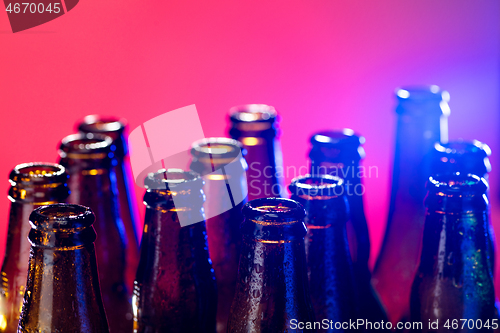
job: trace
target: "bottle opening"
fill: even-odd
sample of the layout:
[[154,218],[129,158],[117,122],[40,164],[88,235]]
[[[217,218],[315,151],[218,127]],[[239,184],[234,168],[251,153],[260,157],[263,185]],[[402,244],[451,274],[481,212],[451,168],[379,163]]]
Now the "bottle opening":
[[427,185],[428,191],[437,191],[446,194],[461,194],[465,195],[470,194],[481,195],[485,193],[488,187],[488,185],[485,179],[473,174],[463,174],[459,172],[454,173],[435,175],[430,177]]
[[33,229],[74,229],[86,227],[92,225],[95,219],[94,215],[90,209],[90,208],[84,206],[73,204],[54,204],[52,205],[43,206],[34,210],[30,216],[30,222]]
[[103,134],[85,133],[80,133],[67,136],[62,140],[59,153],[62,158],[68,157],[71,158],[78,158],[87,159],[85,158],[102,159],[107,157],[109,152],[115,150],[115,147],[112,142],[112,138]]
[[305,196],[309,199],[326,199],[338,197],[344,193],[344,180],[339,177],[325,174],[326,175],[315,175],[317,176],[307,175],[298,177],[292,180],[289,189],[292,194],[300,197]]
[[210,138],[197,141],[192,144],[192,148],[191,152],[193,156],[196,156],[202,158],[232,158],[236,157],[240,155],[240,153],[244,154],[244,150],[242,153],[242,147],[241,143],[233,139],[225,138]]
[[262,104],[248,104],[234,107],[230,109],[230,115],[231,119],[238,121],[244,122],[267,121],[273,121],[277,117],[277,113],[274,107],[268,105]]
[[85,117],[78,127],[79,131],[87,133],[105,133],[121,131],[126,127],[126,123],[123,119],[119,119],[112,117],[102,117],[95,115],[90,115]]
[[68,177],[64,167],[58,164],[52,163],[45,163],[36,162],[32,163],[25,163],[17,165],[12,171],[9,178],[14,187],[18,182],[28,183],[35,182],[65,182]]
[[422,86],[408,87],[400,88],[396,90],[396,95],[399,100],[426,101],[427,100],[442,100],[448,103],[449,99],[449,93],[440,89],[439,87],[435,85],[429,86]]
[[296,222],[301,222],[305,215],[305,211],[301,204],[291,199],[275,198],[262,198],[260,199],[256,199],[249,202],[243,207],[243,213],[246,218],[258,221],[276,223],[278,224]]
[[155,173],[149,173],[144,182],[146,189],[151,190],[167,190],[176,191],[182,189],[200,188],[203,186],[203,180],[196,173],[189,171],[185,171],[181,169],[176,169],[173,168],[169,169],[162,169]]
[[365,138],[361,136],[356,135],[352,129],[343,129],[339,130],[333,130],[321,131],[316,133],[311,137],[310,141],[314,146],[314,144],[323,145],[351,144],[358,146],[365,143]]
[[455,141],[451,141],[445,144],[442,144],[438,142],[434,145],[435,150],[441,153],[462,155],[467,154],[477,154],[482,156],[487,157],[491,155],[491,150],[488,145],[476,140],[470,141],[459,140]]

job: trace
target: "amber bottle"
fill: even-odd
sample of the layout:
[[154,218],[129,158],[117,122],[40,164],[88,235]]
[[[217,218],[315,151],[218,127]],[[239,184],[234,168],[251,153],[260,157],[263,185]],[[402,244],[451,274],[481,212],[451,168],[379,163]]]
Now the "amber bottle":
[[[291,198],[304,206],[306,213],[304,221],[308,230],[305,240],[305,244],[310,293],[316,319],[320,320],[326,319],[341,322],[356,321],[364,317],[360,316],[358,299],[351,259],[346,234],[345,225],[349,218],[348,205],[343,180],[336,176],[324,175],[312,176],[308,175],[295,178],[289,187],[291,194]],[[335,329],[321,329],[320,332],[333,332]]]
[[311,175],[318,175],[327,174],[345,179],[342,188],[349,205],[349,216],[346,226],[348,243],[353,263],[354,275],[358,292],[360,311],[360,318],[364,318],[370,321],[387,321],[387,315],[371,283],[371,274],[368,264],[370,253],[370,241],[367,222],[364,211],[363,196],[365,190],[361,177],[370,176],[371,168],[364,168],[359,164],[366,155],[362,145],[365,141],[364,137],[356,135],[350,128],[341,130],[323,131],[315,133],[310,140],[312,146],[309,156],[311,163]]
[[55,204],[41,207],[33,211],[29,218],[32,228],[29,234],[29,240],[31,244],[28,275],[22,311],[19,322],[18,332],[27,333],[43,332],[48,333],[65,332],[70,333],[108,333],[109,331],[105,313],[101,298],[94,245],[96,234],[92,226],[95,218],[90,209],[83,206],[68,204]]
[[423,322],[423,328],[413,327],[414,332],[483,332],[498,328],[498,319],[493,320],[495,296],[491,269],[488,258],[486,213],[488,204],[486,199],[487,182],[477,176],[458,173],[454,175],[432,176],[427,184],[428,192],[425,202],[427,207],[420,264],[413,284],[411,296],[411,322]]
[[205,182],[204,191],[206,195],[206,200],[204,206],[207,219],[206,224],[209,249],[217,284],[218,298],[217,321],[217,333],[226,333],[228,319],[236,285],[239,259],[240,237],[239,229],[243,218],[241,211],[247,197],[247,184],[245,174],[247,167],[244,157],[246,152],[238,141],[226,138],[211,138],[195,142],[191,149],[192,159],[190,168],[201,175]]
[[303,207],[293,200],[277,198],[263,198],[248,202],[243,209],[245,219],[241,228],[243,238],[238,275],[238,282],[228,325],[228,333],[243,332],[315,332],[315,329],[306,329],[306,323],[314,323],[314,314],[311,303],[308,287],[304,240],[307,230],[303,221],[305,213]]
[[133,278],[138,267],[139,256],[137,230],[140,230],[140,226],[135,196],[130,167],[128,145],[126,139],[127,124],[126,120],[110,117],[102,117],[95,115],[88,115],[77,126],[79,132],[85,133],[102,134],[109,136],[113,139],[113,143],[116,148],[114,152],[115,159],[113,161],[116,181],[111,183],[116,185],[117,201],[121,218],[124,226],[127,243],[127,269],[131,271],[126,275],[128,279],[127,285],[133,286]]
[[241,142],[247,151],[246,160],[248,164],[247,180],[248,184],[249,200],[267,197],[287,197],[286,189],[284,185],[284,174],[280,140],[279,117],[274,107],[262,104],[250,104],[233,107],[230,111],[230,128],[229,133],[232,138]]
[[450,112],[448,104],[449,94],[435,86],[400,89],[396,92],[398,103],[396,110],[397,116],[396,142],[389,213],[384,239],[372,276],[372,282],[386,308],[389,318],[393,323],[399,320],[408,320],[409,314],[408,300],[414,275],[417,268],[422,237],[425,212],[423,201],[426,193],[425,184],[431,173],[431,165],[430,156],[435,142],[447,143],[448,139],[447,118]]
[[169,169],[149,174],[144,183],[147,190],[144,197],[146,208],[145,222],[141,244],[141,256],[134,289],[134,332],[143,333],[153,333],[170,332],[175,333],[193,332],[201,333],[206,332],[214,333],[216,328],[217,290],[207,246],[203,208],[204,194],[202,189],[203,181],[197,174],[176,169]]
[[68,176],[65,170],[61,165],[50,163],[26,163],[18,165],[11,171],[9,179],[11,186],[8,197],[11,202],[6,249],[2,269],[2,282],[0,286],[0,332],[12,333],[17,332],[17,328],[25,290],[28,268],[30,245],[27,237],[30,229],[29,214],[36,208],[42,205],[64,202],[69,194],[67,183]]
[[127,285],[126,273],[132,274],[127,268],[127,261],[128,245],[123,222],[120,217],[117,202],[117,198],[113,184],[115,177],[112,165],[114,156],[112,150],[113,146],[111,137],[89,133],[70,135],[63,139],[59,150],[60,162],[66,169],[70,176],[68,184],[71,191],[68,202],[90,207],[97,217],[94,227],[99,235],[95,244],[102,295],[111,333],[128,333],[132,331],[133,324],[131,300],[132,292],[132,286]]

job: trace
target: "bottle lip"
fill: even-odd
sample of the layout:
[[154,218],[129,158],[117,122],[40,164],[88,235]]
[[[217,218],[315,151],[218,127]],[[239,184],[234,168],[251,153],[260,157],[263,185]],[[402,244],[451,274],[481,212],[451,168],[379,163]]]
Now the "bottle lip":
[[245,217],[254,221],[255,223],[265,225],[271,224],[278,225],[285,225],[296,223],[302,223],[303,219],[305,216],[305,211],[302,205],[294,200],[282,198],[263,198],[250,201],[244,205],[242,211]]
[[474,155],[480,158],[490,157],[491,153],[491,149],[488,145],[477,140],[467,141],[462,139],[458,139],[460,140],[451,141],[445,144],[437,142],[435,143],[434,148],[436,151],[444,155]]
[[427,86],[421,85],[423,86],[406,86],[398,88],[395,91],[396,96],[399,101],[426,102],[430,100],[441,101],[448,102],[450,98],[450,94],[446,91],[441,89],[438,85],[431,85]]
[[112,135],[119,135],[125,130],[128,125],[126,119],[109,116],[93,115],[86,115],[77,125],[77,130],[84,133],[98,133]]
[[81,205],[62,203],[58,203],[39,207],[30,214],[29,219],[32,229],[39,230],[55,230],[74,231],[91,226],[95,222],[95,217],[90,208]]
[[362,136],[356,134],[352,129],[344,128],[345,129],[333,130],[327,130],[319,131],[315,133],[311,136],[310,141],[313,145],[327,146],[348,145],[352,145],[357,147],[365,143],[365,138]]
[[147,190],[168,190],[177,192],[183,190],[200,189],[204,186],[204,182],[200,175],[192,171],[185,171],[181,169],[171,168],[169,169],[161,169],[154,173],[149,173],[144,181],[144,185]]
[[191,154],[199,158],[218,159],[222,159],[231,158],[231,160],[239,156],[246,156],[246,151],[242,145],[239,141],[233,139],[221,137],[213,137],[211,138],[207,138],[196,141],[192,144]]
[[466,174],[458,172],[454,173],[446,173],[434,175],[430,177],[427,183],[427,189],[431,192],[437,192],[443,195],[455,195],[457,194],[467,196],[474,195],[472,196],[485,194],[488,188],[488,182],[483,178],[473,174]]
[[242,122],[246,123],[259,122],[268,122],[272,123],[278,120],[278,115],[274,107],[264,104],[247,104],[236,106],[231,108],[229,112],[230,118],[233,122]]
[[103,159],[107,157],[110,152],[116,150],[116,148],[111,137],[103,134],[85,133],[78,133],[76,134],[69,135],[62,139],[60,146],[59,153],[61,158],[90,159]]
[[15,186],[19,184],[26,185],[31,185],[55,183],[65,183],[69,177],[64,167],[60,164],[45,162],[30,162],[19,164],[14,167],[9,176],[9,180],[12,186]]
[[289,189],[292,195],[302,197],[306,197],[311,200],[318,199],[328,199],[338,197],[344,193],[344,180],[339,177],[325,174],[323,175],[312,175],[308,174],[294,178],[289,186]]

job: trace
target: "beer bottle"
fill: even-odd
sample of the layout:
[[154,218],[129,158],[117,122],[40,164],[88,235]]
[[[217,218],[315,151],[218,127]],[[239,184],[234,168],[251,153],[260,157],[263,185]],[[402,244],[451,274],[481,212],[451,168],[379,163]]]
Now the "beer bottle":
[[[356,321],[361,318],[359,311],[359,304],[350,254],[346,236],[345,226],[349,216],[347,199],[345,194],[344,181],[337,176],[324,175],[312,176],[308,175],[295,178],[289,187],[291,194],[291,199],[295,200],[304,206],[306,213],[304,220],[308,230],[305,241],[307,268],[312,303],[317,320],[328,319],[334,322],[343,322]],[[333,328],[318,330],[322,332],[332,332],[337,331]]]
[[32,229],[29,233],[29,240],[31,244],[28,275],[22,310],[19,322],[18,333],[52,332],[109,333],[109,331],[100,291],[94,244],[96,233],[92,226],[95,218],[91,210],[83,206],[68,204],[53,204],[35,209],[29,217]]
[[448,106],[449,94],[435,86],[425,88],[421,87],[397,90],[397,98],[399,103],[396,109],[398,115],[396,135],[396,142],[389,213],[384,239],[372,276],[372,282],[386,308],[390,320],[395,322],[404,317],[408,319],[409,313],[408,300],[414,275],[417,267],[422,236],[425,211],[423,204],[425,193],[425,183],[431,172],[431,165],[429,156],[435,142],[447,143],[448,139],[447,120],[450,111]]
[[411,295],[411,323],[422,322],[422,328],[412,327],[413,331],[424,332],[475,332],[490,331],[498,326],[498,320],[493,320],[495,295],[491,269],[489,265],[487,243],[487,222],[485,218],[488,204],[486,198],[487,183],[484,179],[474,175],[457,173],[453,175],[439,175],[430,177],[427,185],[428,193],[425,201],[427,208],[423,238],[423,243],[419,267],[413,283]]
[[8,197],[11,202],[6,249],[1,272],[2,280],[0,287],[0,332],[11,333],[17,332],[17,328],[25,290],[28,268],[30,245],[27,237],[30,229],[29,216],[33,209],[40,206],[65,201],[69,194],[67,183],[68,176],[65,170],[61,165],[50,163],[24,163],[16,166],[10,173],[9,180],[11,185]]
[[279,125],[279,117],[274,107],[262,104],[250,104],[231,108],[230,113],[230,129],[229,133],[232,138],[241,142],[247,151],[246,160],[249,166],[247,180],[248,184],[249,200],[267,197],[283,197],[287,196],[284,184],[284,177],[281,147],[279,139],[280,132]]
[[111,137],[116,150],[113,152],[115,156],[114,163],[114,172],[117,181],[111,183],[116,185],[117,201],[121,218],[124,226],[127,243],[127,270],[131,271],[126,273],[126,277],[128,278],[127,285],[132,286],[134,281],[135,273],[137,269],[139,258],[138,242],[137,231],[139,227],[139,221],[134,190],[134,185],[131,181],[132,177],[131,174],[128,150],[128,145],[125,137],[127,129],[127,125],[126,120],[109,117],[109,118],[92,115],[88,115],[77,126],[79,132],[86,133],[103,134]]
[[364,189],[361,178],[365,172],[360,166],[360,161],[366,156],[362,145],[365,141],[364,137],[356,135],[350,128],[336,131],[323,131],[315,133],[310,140],[312,146],[309,156],[311,163],[311,175],[327,174],[344,178],[343,191],[348,201],[349,211],[349,218],[346,225],[348,243],[353,263],[354,275],[358,292],[360,311],[360,317],[372,321],[387,321],[387,316],[378,296],[371,283],[371,273],[368,265],[370,253],[370,241],[367,222],[364,211],[363,198]]
[[190,168],[201,175],[205,182],[204,191],[206,195],[205,207],[208,244],[217,283],[218,298],[217,321],[217,333],[223,333],[227,332],[227,323],[236,285],[239,259],[240,237],[239,229],[243,218],[241,211],[243,206],[246,202],[247,192],[247,186],[245,174],[247,167],[244,157],[246,152],[238,141],[226,138],[211,138],[195,142],[192,146],[192,160]]
[[68,202],[90,207],[95,214],[97,221],[94,226],[99,236],[95,244],[97,257],[100,283],[103,301],[106,311],[111,333],[128,333],[132,331],[133,324],[131,300],[132,286],[126,285],[127,261],[126,255],[129,244],[127,243],[124,224],[120,217],[117,203],[117,199],[113,182],[115,178],[113,166],[113,146],[111,137],[91,133],[85,134],[81,133],[68,136],[63,139],[59,150],[60,162],[66,169],[70,176],[68,184],[71,191]]
[[311,303],[308,287],[304,240],[307,230],[303,221],[305,214],[303,207],[298,203],[290,199],[272,198],[263,198],[248,202],[243,208],[244,220],[241,229],[243,239],[239,265],[238,280],[235,297],[233,301],[228,326],[228,333],[243,332],[315,332],[314,325],[314,314]]
[[214,333],[216,326],[217,290],[207,246],[203,208],[204,194],[202,189],[203,181],[197,174],[176,169],[163,170],[149,174],[144,183],[147,190],[144,197],[146,208],[144,229],[141,244],[141,255],[135,283],[133,302],[134,306],[134,332],[142,333],[163,332],[181,333],[188,332],[207,332]]

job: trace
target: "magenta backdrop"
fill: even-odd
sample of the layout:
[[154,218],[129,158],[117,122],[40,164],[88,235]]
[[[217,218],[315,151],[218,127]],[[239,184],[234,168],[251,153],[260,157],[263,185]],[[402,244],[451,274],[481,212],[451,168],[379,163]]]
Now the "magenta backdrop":
[[[12,167],[21,162],[56,160],[56,148],[60,139],[73,131],[74,122],[88,114],[116,115],[127,118],[132,130],[145,121],[170,110],[196,103],[206,136],[226,135],[226,113],[231,106],[247,103],[265,103],[275,106],[282,116],[284,164],[298,168],[306,164],[309,135],[317,129],[350,127],[367,137],[365,166],[378,166],[378,176],[366,179],[366,208],[373,245],[372,258],[378,253],[386,221],[394,143],[395,123],[393,91],[397,86],[411,84],[436,84],[449,91],[451,96],[450,138],[478,139],[489,144],[493,151],[491,177],[495,228],[500,235],[500,142],[499,138],[500,2],[487,0],[291,0],[195,1],[83,0],[69,13],[44,25],[16,34],[11,32],[6,13],[0,13],[0,103],[2,118],[0,132],[1,148],[0,173],[5,195],[1,202],[0,249],[4,246],[8,219],[7,176]],[[137,204],[142,202],[143,189],[137,188]]]

